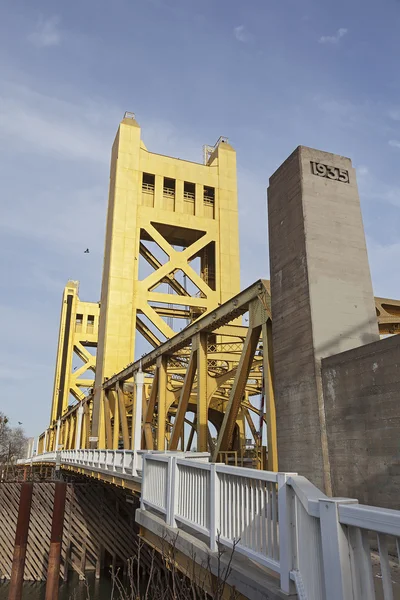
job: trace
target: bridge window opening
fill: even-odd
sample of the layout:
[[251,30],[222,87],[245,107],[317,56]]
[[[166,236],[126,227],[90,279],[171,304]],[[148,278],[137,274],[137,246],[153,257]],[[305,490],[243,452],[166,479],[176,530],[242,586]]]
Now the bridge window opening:
[[206,232],[195,229],[191,229],[174,225],[170,225],[162,223],[152,222],[153,227],[156,229],[175,250],[180,251],[187,248],[206,234]]
[[204,216],[210,218],[215,218],[215,188],[208,186],[204,186],[203,198],[204,208]]
[[188,214],[195,215],[195,184],[188,182],[184,182],[184,206],[183,213]]
[[87,333],[93,333],[94,331],[95,318],[94,315],[88,315],[87,320]]
[[75,332],[78,332],[76,333],[82,332],[83,318],[83,314],[76,314],[75,328]]
[[200,275],[203,280],[212,290],[216,291],[216,257],[215,242],[210,242],[207,246],[200,251],[199,255],[201,260],[200,267]]
[[171,178],[164,177],[163,192],[163,208],[167,210],[174,211],[175,209],[175,198],[176,180]]
[[155,174],[143,173],[142,184],[142,202],[144,206],[154,207],[155,183]]
[[87,343],[81,342],[81,344],[86,348],[84,349],[88,352],[93,356],[96,356],[97,352],[97,342]]

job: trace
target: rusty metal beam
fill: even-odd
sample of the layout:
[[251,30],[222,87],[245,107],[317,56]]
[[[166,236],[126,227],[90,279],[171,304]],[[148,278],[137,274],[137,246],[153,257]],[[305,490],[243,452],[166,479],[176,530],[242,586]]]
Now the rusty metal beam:
[[22,596],[24,570],[25,564],[28,536],[31,507],[33,490],[33,482],[25,482],[21,484],[18,516],[11,576],[8,600],[21,600]]
[[51,536],[46,589],[45,600],[58,600],[61,554],[64,517],[67,483],[59,481],[55,483],[55,490]]

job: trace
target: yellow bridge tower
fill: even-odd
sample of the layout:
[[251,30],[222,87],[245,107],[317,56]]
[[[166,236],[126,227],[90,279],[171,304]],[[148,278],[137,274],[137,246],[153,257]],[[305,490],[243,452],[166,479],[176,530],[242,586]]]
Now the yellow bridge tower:
[[192,321],[224,303],[240,291],[236,159],[236,153],[225,138],[220,138],[215,146],[205,148],[205,165],[149,152],[141,139],[141,130],[132,113],[126,113],[119,127],[112,150],[110,184],[102,285],[99,334],[91,433],[99,448],[106,447],[104,420],[104,410],[117,419],[118,403],[117,395],[105,398],[102,383],[134,360],[137,330],[155,348]]

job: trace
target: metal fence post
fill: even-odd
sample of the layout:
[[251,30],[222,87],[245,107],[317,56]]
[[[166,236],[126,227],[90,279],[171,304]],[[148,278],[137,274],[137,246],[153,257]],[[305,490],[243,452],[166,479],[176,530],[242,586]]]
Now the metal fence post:
[[280,549],[279,553],[280,575],[280,583],[282,591],[288,594],[295,593],[295,585],[291,579],[290,574],[293,568],[293,541],[292,532],[295,519],[294,502],[294,492],[287,482],[290,476],[297,475],[294,473],[277,473],[278,493],[278,513],[279,541]]
[[167,500],[166,504],[167,514],[167,524],[172,527],[176,527],[175,515],[176,511],[176,507],[178,495],[177,493],[178,489],[179,475],[178,471],[177,458],[173,456],[168,459],[167,486]]
[[210,547],[211,551],[216,552],[217,550],[217,540],[220,527],[220,490],[218,474],[216,470],[217,465],[213,463],[210,466],[210,488],[209,509],[210,513],[209,517],[210,537]]
[[140,508],[145,511],[145,505],[144,500],[146,488],[146,454],[143,454],[142,461],[142,470],[141,485],[141,489]]
[[355,504],[359,503],[356,499],[335,498],[319,499],[323,563],[326,594],[326,600],[348,600],[353,598],[353,590],[351,569],[349,544],[344,527],[339,523],[338,508],[338,504]]

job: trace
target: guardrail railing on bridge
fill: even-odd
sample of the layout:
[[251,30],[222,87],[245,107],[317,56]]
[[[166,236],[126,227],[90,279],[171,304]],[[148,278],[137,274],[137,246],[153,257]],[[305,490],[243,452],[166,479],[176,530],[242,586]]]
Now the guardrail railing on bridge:
[[[72,450],[46,453],[18,462],[24,464],[51,462],[116,473],[123,477],[141,476],[141,508],[163,517],[166,524],[172,527],[189,529],[208,538],[210,551],[216,551],[218,542],[227,547],[235,546],[235,551],[279,574],[282,591],[289,593],[296,591],[300,600],[374,600],[379,597],[385,600],[393,600],[393,561],[400,562],[400,511],[361,505],[356,500],[343,498],[329,498],[303,477],[294,474],[259,471],[208,462],[208,453],[165,453],[123,450]],[[375,589],[379,590],[379,596],[375,596]]]
[[[210,551],[216,551],[218,542],[245,555],[250,559],[276,572],[280,576],[281,589],[288,594],[296,591],[300,600],[375,600],[375,586],[382,586],[380,598],[393,600],[391,569],[392,552],[400,561],[400,511],[359,505],[357,500],[328,498],[305,478],[295,474],[266,472],[209,463],[196,463],[174,456],[144,454],[140,508],[163,517],[167,525],[200,533],[208,538]],[[377,552],[371,554],[371,532],[377,533]],[[382,579],[373,578],[373,568],[380,568]]]

